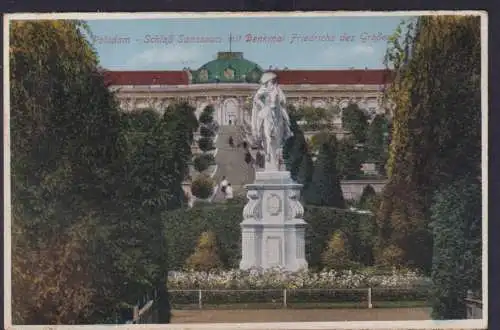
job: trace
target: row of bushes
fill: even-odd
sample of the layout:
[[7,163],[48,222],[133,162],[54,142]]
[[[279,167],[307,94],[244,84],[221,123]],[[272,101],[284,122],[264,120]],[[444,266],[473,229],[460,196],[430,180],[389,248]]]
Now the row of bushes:
[[[213,232],[217,238],[218,246],[218,251],[223,267],[227,269],[237,268],[241,257],[240,224],[242,220],[242,212],[244,204],[242,200],[238,203],[205,205],[201,207],[166,212],[162,215],[165,226],[165,233],[169,251],[168,262],[170,269],[182,269],[188,257],[192,254],[196,247],[198,239],[203,232]],[[304,218],[308,224],[306,232],[306,257],[310,268],[315,269],[323,268],[322,261],[322,254],[333,234],[337,230],[342,230],[350,244],[351,256],[354,261],[364,265],[370,265],[372,261],[372,247],[374,243],[374,231],[375,225],[373,216],[333,208],[306,206]],[[192,190],[209,190],[193,182]]]
[[195,157],[193,161],[193,165],[196,171],[201,172],[207,170],[210,166],[215,165],[215,159],[213,155],[211,154],[202,154],[195,156]]
[[214,121],[213,116],[215,109],[210,105],[205,107],[201,114],[199,118],[200,126],[200,133],[201,137],[198,140],[198,146],[203,152],[207,152],[211,150],[215,149],[214,141],[213,141],[216,134],[217,126]]

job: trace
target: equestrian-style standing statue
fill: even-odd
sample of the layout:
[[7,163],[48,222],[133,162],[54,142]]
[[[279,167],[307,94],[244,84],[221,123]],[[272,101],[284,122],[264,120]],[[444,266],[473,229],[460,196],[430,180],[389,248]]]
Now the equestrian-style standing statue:
[[256,171],[254,183],[245,185],[248,201],[243,210],[243,220],[241,224],[242,236],[242,258],[240,264],[240,269],[267,269],[275,267],[282,267],[289,271],[296,271],[307,268],[307,263],[305,253],[305,227],[306,223],[303,219],[303,208],[300,202],[300,191],[303,186],[293,181],[290,172],[279,167],[282,156],[282,149],[286,140],[292,136],[289,116],[286,109],[286,100],[283,92],[277,84],[276,74],[269,72],[263,74],[260,87],[253,98],[252,119],[252,138],[259,148],[258,154],[264,162],[264,171]]
[[282,157],[282,148],[287,139],[293,136],[290,126],[290,120],[286,108],[286,99],[283,92],[277,83],[277,77],[275,73],[271,72],[265,72],[261,78],[261,85],[253,98],[252,119],[251,125],[253,138],[259,149],[263,149],[265,157],[265,171],[275,171],[279,170],[280,161]]

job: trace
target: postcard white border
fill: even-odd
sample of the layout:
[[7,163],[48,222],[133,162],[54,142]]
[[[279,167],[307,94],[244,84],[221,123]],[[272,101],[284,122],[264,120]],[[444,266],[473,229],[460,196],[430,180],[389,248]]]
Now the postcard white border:
[[11,265],[11,191],[10,168],[10,95],[9,72],[9,21],[14,20],[64,19],[94,20],[129,19],[198,18],[259,17],[338,17],[342,16],[357,17],[367,17],[443,15],[472,15],[481,17],[481,64],[482,149],[483,255],[482,265],[483,287],[483,318],[479,320],[441,321],[363,321],[335,322],[301,322],[287,323],[283,322],[269,323],[197,323],[154,325],[147,324],[141,325],[86,325],[82,326],[12,325],[11,267],[4,267],[4,329],[41,329],[45,330],[54,329],[108,329],[113,326],[123,329],[260,329],[276,330],[281,329],[311,330],[318,329],[435,329],[478,329],[487,327],[488,307],[488,232],[488,95],[488,17],[486,11],[400,11],[390,12],[358,11],[314,12],[246,12],[168,13],[20,13],[4,15],[4,134],[3,138],[4,150],[4,265]]

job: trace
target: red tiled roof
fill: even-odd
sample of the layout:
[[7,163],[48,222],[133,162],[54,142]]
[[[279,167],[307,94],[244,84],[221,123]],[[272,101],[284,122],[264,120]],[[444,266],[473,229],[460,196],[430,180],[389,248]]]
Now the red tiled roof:
[[106,83],[110,85],[187,85],[189,82],[187,72],[183,71],[105,71],[104,76]]
[[391,81],[391,72],[387,70],[317,70],[311,71],[307,70],[287,70],[285,71],[276,71],[279,83],[284,85],[291,84],[344,84],[348,85],[353,84],[361,84],[372,85],[385,84]]
[[[284,85],[299,84],[357,84],[376,85],[389,83],[392,78],[391,72],[387,70],[288,70],[284,71],[275,71],[278,77],[279,83]],[[189,84],[188,74],[184,71],[105,71],[104,74],[106,83],[110,85],[185,85]]]

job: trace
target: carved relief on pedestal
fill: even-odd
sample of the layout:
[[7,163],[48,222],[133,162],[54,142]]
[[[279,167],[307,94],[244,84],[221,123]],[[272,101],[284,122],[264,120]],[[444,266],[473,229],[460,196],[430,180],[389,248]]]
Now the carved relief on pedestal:
[[275,194],[271,194],[267,199],[266,203],[267,205],[267,212],[272,216],[276,216],[282,213],[282,200],[280,196]]
[[248,190],[247,195],[248,201],[243,210],[243,216],[245,220],[250,219],[259,221],[261,217],[261,202],[262,204],[261,198],[261,194],[259,191],[255,190]]
[[300,191],[298,190],[291,190],[289,191],[288,192],[288,213],[287,220],[302,219],[304,214],[304,209],[301,203],[300,202]]

